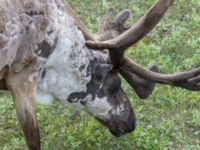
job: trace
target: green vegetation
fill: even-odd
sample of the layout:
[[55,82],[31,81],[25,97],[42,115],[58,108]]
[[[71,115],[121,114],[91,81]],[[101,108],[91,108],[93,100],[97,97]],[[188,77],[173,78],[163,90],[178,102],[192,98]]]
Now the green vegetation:
[[[94,150],[110,149],[117,150],[166,150],[170,149],[185,150],[200,150],[200,92],[192,92],[173,87],[158,85],[150,98],[146,100],[140,100],[129,86],[124,82],[124,88],[131,102],[137,117],[137,128],[135,132],[119,139],[112,136],[107,129],[106,129],[90,116],[83,112],[77,115],[75,110],[61,106],[56,103],[50,107],[38,105],[37,109],[37,113],[41,130],[42,146],[44,150]],[[157,27],[145,38],[127,52],[127,55],[138,63],[148,67],[151,64],[158,64],[163,72],[176,72],[192,68],[199,63],[200,49],[200,0],[177,0]],[[134,14],[134,18],[127,23],[132,24],[143,15],[148,8],[152,5],[155,0],[100,0],[67,0],[73,7],[87,26],[94,32],[97,30],[100,17],[105,14],[110,5],[114,5],[118,12],[123,9],[128,8],[132,10]],[[22,132],[16,120],[16,115],[12,99],[9,93],[4,93],[0,95],[0,150],[21,150],[26,149],[25,142],[23,138]]]

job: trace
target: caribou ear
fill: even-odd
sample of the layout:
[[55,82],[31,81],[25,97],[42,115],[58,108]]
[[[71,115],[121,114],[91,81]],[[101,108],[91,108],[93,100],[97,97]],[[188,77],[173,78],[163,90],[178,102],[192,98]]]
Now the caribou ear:
[[111,64],[95,64],[93,68],[93,72],[92,70],[93,75],[93,79],[98,83],[102,82],[108,74],[113,68],[113,65]]

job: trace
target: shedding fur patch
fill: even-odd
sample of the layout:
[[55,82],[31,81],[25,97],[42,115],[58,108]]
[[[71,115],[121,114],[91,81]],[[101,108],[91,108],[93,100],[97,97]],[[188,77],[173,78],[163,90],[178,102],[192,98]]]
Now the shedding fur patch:
[[40,78],[38,89],[39,93],[45,93],[44,96],[47,93],[61,102],[65,104],[67,102],[66,100],[71,93],[80,92],[86,92],[87,88],[87,84],[91,81],[91,75],[89,71],[88,73],[89,61],[88,54],[89,50],[85,46],[85,40],[81,31],[79,31],[73,20],[64,10],[53,3],[57,3],[53,0],[52,3],[51,18],[55,20],[50,24],[51,27],[57,35],[58,38],[57,43],[53,52],[49,57],[46,63],[43,68],[45,69],[45,76],[42,78]]

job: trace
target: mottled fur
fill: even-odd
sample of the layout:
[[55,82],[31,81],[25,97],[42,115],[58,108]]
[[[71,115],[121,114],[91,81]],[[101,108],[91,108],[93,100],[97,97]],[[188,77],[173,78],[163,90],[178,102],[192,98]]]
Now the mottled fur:
[[52,100],[56,99],[65,105],[66,104],[74,106],[79,109],[85,110],[106,125],[114,135],[118,136],[135,130],[135,117],[128,101],[121,89],[120,83],[115,89],[116,94],[112,95],[113,84],[111,83],[119,79],[116,74],[112,74],[109,69],[106,73],[103,69],[104,72],[102,80],[96,82],[93,74],[94,64],[108,63],[108,56],[104,53],[92,51],[85,46],[85,40],[84,36],[75,23],[72,17],[68,15],[66,8],[62,0],[4,0],[0,0],[1,4],[0,8],[0,66],[1,74],[0,79],[1,89],[9,89],[13,96],[18,117],[25,135],[29,149],[40,149],[40,142],[39,133],[35,111],[35,101],[36,97],[41,100],[45,100],[45,104]]

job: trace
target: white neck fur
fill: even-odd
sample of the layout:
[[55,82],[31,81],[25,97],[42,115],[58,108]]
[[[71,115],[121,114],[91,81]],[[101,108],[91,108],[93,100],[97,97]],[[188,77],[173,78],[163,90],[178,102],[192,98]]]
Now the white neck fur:
[[40,79],[38,86],[38,98],[37,96],[38,101],[42,100],[43,103],[50,104],[53,99],[57,99],[65,104],[68,97],[71,93],[78,92],[86,92],[87,88],[87,84],[90,82],[91,78],[90,70],[88,73],[89,61],[88,55],[89,51],[85,46],[85,40],[81,31],[79,31],[72,18],[67,13],[56,7],[53,7],[52,12],[51,11],[52,16],[51,16],[54,20],[51,25],[55,30],[55,32],[58,37],[58,41],[55,49],[48,59],[44,67],[45,71],[46,69],[45,77]]

